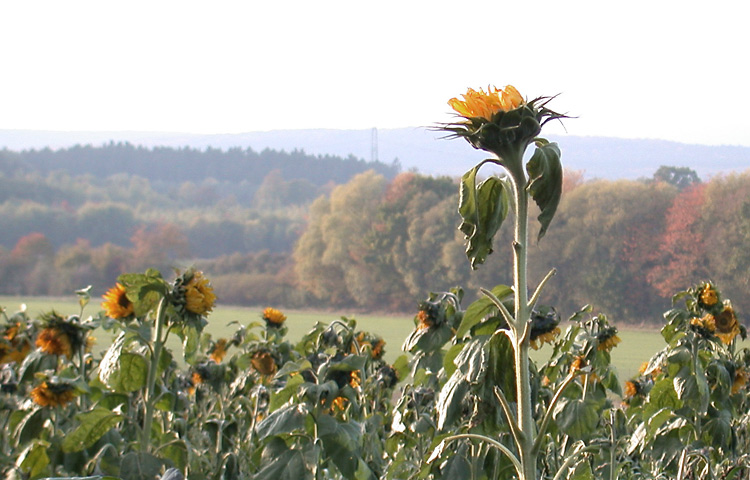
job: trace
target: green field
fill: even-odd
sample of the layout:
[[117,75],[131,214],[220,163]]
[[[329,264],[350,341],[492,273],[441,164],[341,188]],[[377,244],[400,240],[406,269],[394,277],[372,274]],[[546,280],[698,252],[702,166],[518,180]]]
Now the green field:
[[[316,322],[328,323],[343,316],[357,319],[358,328],[378,334],[386,341],[385,360],[392,361],[401,354],[401,344],[413,328],[412,317],[403,315],[376,315],[356,314],[344,311],[331,313],[307,311],[283,310],[288,318],[287,323],[289,330],[288,337],[292,340],[298,339],[312,328]],[[612,351],[613,363],[617,366],[620,379],[624,381],[637,373],[640,365],[663,347],[664,343],[657,330],[648,330],[624,327],[620,327],[620,336],[622,343]],[[253,321],[259,321],[262,307],[217,306],[214,312],[210,315],[207,330],[214,338],[230,336],[236,330],[236,325],[228,325],[233,321],[245,325]],[[18,311],[22,303],[26,303],[28,312],[32,318],[53,309],[64,315],[76,314],[80,311],[75,298],[31,298],[27,299],[0,296],[0,304],[9,314]],[[99,308],[99,299],[95,298],[87,308],[83,315],[95,313]],[[550,347],[546,346],[537,352],[533,352],[534,359],[538,361],[551,352]],[[97,341],[98,345],[108,345],[111,339],[99,337]]]

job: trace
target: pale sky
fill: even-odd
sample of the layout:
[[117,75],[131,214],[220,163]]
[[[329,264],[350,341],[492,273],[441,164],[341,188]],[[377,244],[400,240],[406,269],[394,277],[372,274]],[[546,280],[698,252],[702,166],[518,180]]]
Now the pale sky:
[[[70,131],[150,131],[204,133],[236,133],[280,129],[317,128],[361,129],[427,126],[452,120],[447,100],[471,87],[515,85],[527,98],[558,94],[549,107],[579,117],[564,122],[568,134],[667,139],[689,143],[750,145],[748,35],[749,1],[514,1],[278,1],[124,1],[28,0],[0,2],[0,128]],[[548,131],[559,135],[563,129],[555,124]]]

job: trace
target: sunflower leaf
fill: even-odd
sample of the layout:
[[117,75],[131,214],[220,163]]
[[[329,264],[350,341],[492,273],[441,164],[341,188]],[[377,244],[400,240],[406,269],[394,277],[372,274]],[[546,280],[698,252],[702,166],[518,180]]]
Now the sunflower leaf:
[[550,143],[543,139],[537,139],[537,148],[526,166],[529,177],[527,190],[540,209],[538,219],[541,225],[537,240],[543,237],[555,213],[562,194],[563,171],[560,156],[560,151],[556,143]]

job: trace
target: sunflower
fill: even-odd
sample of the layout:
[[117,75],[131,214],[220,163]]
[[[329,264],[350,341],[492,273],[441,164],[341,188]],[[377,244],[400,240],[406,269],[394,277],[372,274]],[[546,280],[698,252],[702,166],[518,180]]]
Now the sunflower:
[[737,394],[740,390],[746,386],[750,378],[750,374],[743,368],[741,367],[736,370],[731,390],[731,394]]
[[418,329],[427,329],[435,325],[435,319],[431,317],[429,313],[424,310],[420,310],[417,314],[416,317],[418,324]]
[[209,357],[216,363],[221,363],[227,352],[226,347],[227,349],[227,340],[222,338],[215,343]]
[[59,316],[54,312],[43,315],[42,320],[45,326],[40,332],[35,342],[42,352],[53,355],[64,355],[70,358],[82,347],[86,345],[86,338],[85,331],[71,320],[67,320]]
[[263,310],[262,318],[266,321],[266,326],[276,328],[281,327],[287,318],[280,310],[270,307],[268,307]]
[[570,371],[571,373],[579,371],[582,368],[586,365],[585,358],[582,356],[576,356],[571,363],[570,367]]
[[200,270],[192,273],[190,280],[185,285],[185,290],[186,310],[197,315],[204,315],[212,311],[216,298],[209,281]]
[[335,413],[337,411],[344,411],[348,403],[348,399],[342,396],[337,396],[331,403],[331,407],[330,409],[331,413]]
[[[544,343],[553,344],[558,335],[560,335],[561,331],[559,327],[555,327],[551,330],[546,332],[538,333],[535,337],[532,331],[532,337],[530,341],[530,346],[535,350],[539,350]],[[539,342],[537,345],[537,341]]]
[[635,381],[630,380],[625,382],[624,389],[624,398],[629,399],[634,397],[638,395],[641,391],[641,387],[639,383]]
[[700,305],[705,308],[709,308],[712,307],[718,303],[719,299],[717,290],[709,283],[706,283],[700,291],[698,300]]
[[715,316],[716,334],[724,344],[729,345],[740,332],[740,328],[733,309],[729,306],[725,306],[721,312]]
[[712,338],[716,330],[716,321],[714,315],[708,313],[701,317],[695,317],[691,318],[689,323],[691,329],[705,338]]
[[33,389],[30,394],[33,401],[40,406],[45,407],[53,407],[62,406],[70,402],[75,396],[75,387],[67,383],[55,383],[47,380]]
[[251,359],[251,363],[253,367],[256,371],[262,375],[268,376],[275,374],[278,368],[275,361],[273,357],[270,353],[266,352],[256,352]]
[[516,88],[511,85],[507,85],[504,89],[498,89],[495,87],[488,87],[487,92],[480,88],[479,91],[469,88],[466,94],[462,95],[463,99],[453,98],[447,102],[460,116],[467,118],[482,118],[488,121],[498,112],[506,112],[514,109],[526,103]]
[[0,339],[0,365],[8,363],[21,363],[31,350],[31,345],[30,341],[26,335],[19,335],[22,326],[19,321],[5,327],[5,330]]
[[372,346],[371,353],[371,357],[376,360],[382,358],[384,351],[385,341],[381,339],[377,339]]
[[101,305],[108,317],[115,319],[127,318],[134,313],[134,305],[127,297],[125,287],[119,283],[117,283],[103,295],[104,301]]
[[621,340],[617,334],[617,327],[609,327],[604,329],[597,335],[598,345],[597,349],[600,351],[605,351],[609,352],[621,342]]

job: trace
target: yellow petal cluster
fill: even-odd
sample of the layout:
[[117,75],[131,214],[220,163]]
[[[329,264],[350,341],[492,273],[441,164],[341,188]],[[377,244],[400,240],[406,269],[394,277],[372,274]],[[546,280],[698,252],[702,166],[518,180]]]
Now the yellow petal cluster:
[[287,318],[279,309],[268,307],[263,310],[263,318],[267,323],[271,325],[278,326],[282,325]]
[[108,317],[115,319],[125,318],[133,314],[134,308],[133,303],[127,298],[125,287],[119,283],[116,283],[116,285],[109,289],[103,296],[104,301],[101,305]]
[[467,118],[473,118],[478,117],[490,120],[494,114],[500,111],[506,112],[515,109],[525,103],[523,98],[516,88],[511,85],[507,85],[503,90],[488,86],[486,93],[483,89],[476,90],[469,88],[466,94],[462,95],[463,99],[453,98],[448,101],[448,104],[460,115]]
[[70,402],[75,396],[75,389],[72,385],[63,383],[57,384],[46,381],[33,389],[30,393],[32,400],[38,405],[44,407],[53,407],[62,406]]
[[190,312],[199,315],[204,315],[212,311],[216,298],[208,279],[204,277],[202,272],[195,272],[190,280],[185,286],[185,294],[186,304],[185,308]]
[[709,284],[705,284],[704,288],[701,290],[699,299],[702,304],[708,307],[711,307],[717,304],[718,300],[718,294],[716,290]]

